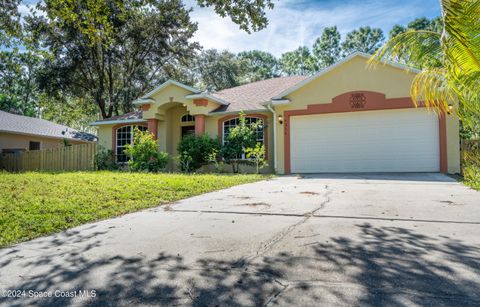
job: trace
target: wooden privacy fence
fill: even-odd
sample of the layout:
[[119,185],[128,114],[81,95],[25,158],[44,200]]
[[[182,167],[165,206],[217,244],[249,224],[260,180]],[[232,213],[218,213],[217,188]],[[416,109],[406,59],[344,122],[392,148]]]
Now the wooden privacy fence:
[[11,172],[34,171],[64,171],[87,170],[95,170],[95,156],[97,152],[97,143],[89,143],[87,144],[75,145],[63,147],[40,150],[32,151],[28,151],[17,153],[9,153],[1,154],[0,159],[0,168]]

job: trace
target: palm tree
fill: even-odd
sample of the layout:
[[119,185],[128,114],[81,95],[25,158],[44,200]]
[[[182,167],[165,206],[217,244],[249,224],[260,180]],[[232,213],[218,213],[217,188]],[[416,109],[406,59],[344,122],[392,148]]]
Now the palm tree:
[[441,0],[443,31],[439,32],[420,30],[410,30],[396,36],[390,40],[371,57],[370,64],[374,65],[386,60],[403,61],[407,64],[414,65],[422,70],[416,76],[411,87],[411,95],[415,105],[422,101],[428,107],[442,113],[449,113],[453,108],[462,119],[468,120],[467,115],[472,115],[478,119],[480,115],[480,0]]

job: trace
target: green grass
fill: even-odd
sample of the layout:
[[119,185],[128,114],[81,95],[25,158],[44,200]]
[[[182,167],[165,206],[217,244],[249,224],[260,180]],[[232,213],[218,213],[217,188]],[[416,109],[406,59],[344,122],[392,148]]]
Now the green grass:
[[46,235],[89,222],[100,220],[147,208],[212,191],[268,178],[260,175],[212,175],[157,174],[110,172],[28,173],[16,174],[0,172],[0,247]]

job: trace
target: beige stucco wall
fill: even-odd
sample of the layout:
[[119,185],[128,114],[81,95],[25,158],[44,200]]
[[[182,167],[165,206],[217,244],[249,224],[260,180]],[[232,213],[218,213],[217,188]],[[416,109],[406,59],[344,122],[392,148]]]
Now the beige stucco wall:
[[[285,111],[289,110],[306,109],[308,104],[319,104],[330,103],[333,98],[344,93],[354,91],[371,91],[385,94],[387,98],[398,98],[410,96],[410,87],[415,74],[396,67],[380,65],[373,69],[367,67],[367,60],[362,57],[356,57],[321,76],[315,80],[287,96],[285,96],[292,101],[287,105],[281,105],[276,107],[277,115],[284,115]],[[459,166],[458,131],[458,119],[449,116],[447,128],[448,128],[447,147],[449,167],[449,172],[458,172]],[[277,130],[277,150],[278,164],[277,173],[284,174],[284,126],[280,124],[276,120]]]
[[103,147],[107,149],[112,149],[112,129],[114,125],[113,124],[111,125],[102,125],[98,126],[97,130],[98,140],[98,144]]
[[447,142],[447,152],[448,172],[453,174],[460,173],[460,147],[459,124],[459,120],[457,116],[452,114],[446,117]]
[[[278,115],[283,115],[286,110],[306,109],[308,104],[317,104],[330,103],[333,98],[344,93],[354,91],[371,91],[385,94],[387,99],[394,98],[409,97],[411,84],[415,74],[396,67],[380,65],[373,69],[367,68],[367,60],[362,57],[356,57],[330,71],[308,84],[285,97],[290,99],[291,103],[287,105],[281,105],[274,107]],[[174,85],[170,85],[151,97],[157,101],[152,104],[149,110],[144,112],[144,119],[155,118],[159,120],[158,127],[159,149],[168,152],[172,157],[177,155],[176,149],[181,135],[181,125],[180,118],[189,111],[191,115],[200,114],[207,114],[205,121],[205,132],[213,137],[217,137],[219,120],[229,114],[212,115],[207,113],[219,106],[211,101],[206,107],[193,105],[192,100],[187,100],[183,97],[192,93],[187,90]],[[274,142],[273,137],[274,125],[276,125],[277,173],[284,174],[284,126],[277,121],[269,111],[260,112],[268,116],[267,124],[268,132],[268,154],[269,166],[268,170],[272,170],[274,165]],[[447,116],[447,148],[448,170],[451,173],[459,172],[459,126],[458,119],[453,116]],[[112,125],[99,126],[98,135],[100,144],[108,148],[112,146]]]
[[[30,141],[40,142],[40,149],[56,148],[60,146],[64,143],[62,139],[50,138],[38,136],[34,136],[1,132],[0,135],[0,152],[4,149],[21,149],[28,150]],[[72,144],[79,144],[82,142],[68,140]]]

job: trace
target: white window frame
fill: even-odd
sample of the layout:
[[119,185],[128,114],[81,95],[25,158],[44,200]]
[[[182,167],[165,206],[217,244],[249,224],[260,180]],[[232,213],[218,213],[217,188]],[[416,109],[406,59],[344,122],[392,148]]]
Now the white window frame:
[[[260,121],[262,121],[261,130],[261,134],[257,127],[257,132],[256,130],[257,135],[261,135],[261,137],[257,137],[256,142],[265,145],[265,121],[263,118],[255,116],[245,116],[246,126],[250,127],[253,124],[252,119],[255,119],[255,122]],[[230,128],[231,129],[235,127],[238,126],[240,117],[234,117],[223,121],[222,126],[222,143],[224,146],[226,137],[225,130],[226,123]],[[246,159],[245,155],[243,152],[241,159]]]
[[[195,116],[191,115],[188,113],[186,114],[184,114],[181,118],[181,123],[190,123],[195,122]],[[187,120],[190,119],[192,120]]]
[[[264,119],[254,116],[246,116],[245,118],[246,122],[246,126],[251,127],[252,123],[251,119],[255,119],[255,122],[260,120],[261,121],[262,121],[261,129],[261,133],[258,132],[260,132],[258,127],[256,133],[260,135],[261,135],[261,137],[257,137],[256,142],[261,144],[264,145],[265,137],[265,124]],[[231,118],[224,121],[223,120],[222,127],[222,144],[225,144],[226,135],[225,131],[225,127],[227,123],[231,130],[233,128],[237,126],[238,126],[240,117],[234,117],[236,118]],[[232,123],[233,120],[233,125]]]
[[[147,127],[142,125],[127,125],[119,127],[115,131],[115,159],[116,163],[121,163],[119,164],[127,163],[127,161],[118,162],[118,155],[123,155],[127,156],[122,152],[127,144],[133,144],[134,135],[134,131],[135,127],[137,127],[142,131],[147,131]],[[128,140],[125,136],[125,138],[119,138],[119,131],[125,128],[129,128],[129,131],[121,132],[125,134],[129,133],[130,134]],[[123,145],[119,145],[118,143],[119,139],[128,141]],[[124,148],[123,149],[120,154],[118,153],[120,148]]]

